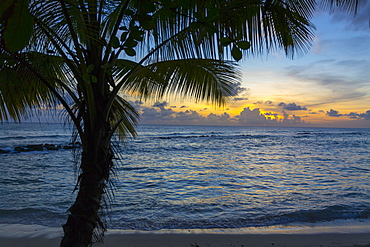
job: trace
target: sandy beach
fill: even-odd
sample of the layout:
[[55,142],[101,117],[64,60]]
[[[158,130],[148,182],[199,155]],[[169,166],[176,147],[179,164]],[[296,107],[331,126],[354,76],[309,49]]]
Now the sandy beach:
[[[370,246],[370,226],[337,226],[305,227],[291,228],[287,227],[261,228],[252,228],[229,230],[218,229],[204,230],[200,229],[196,230],[169,230],[149,231],[109,230],[106,236],[104,243],[96,243],[92,246],[111,247],[121,246],[124,247],[219,247],[252,247],[256,246],[265,247],[269,246],[292,247],[321,247],[352,246],[350,247]],[[62,233],[62,228],[54,228],[35,225],[0,224],[0,246],[5,247],[29,247],[58,246]]]

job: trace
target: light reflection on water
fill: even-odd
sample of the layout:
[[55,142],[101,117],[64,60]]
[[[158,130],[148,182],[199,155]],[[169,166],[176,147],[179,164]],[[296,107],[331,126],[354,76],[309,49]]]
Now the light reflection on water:
[[[358,146],[354,136],[350,141],[347,136],[340,138],[340,131],[331,136],[323,131],[326,136],[322,139],[315,134],[307,134],[297,137],[297,130],[284,130],[285,133],[270,131],[266,133],[258,129],[257,134],[250,130],[235,132],[215,128],[206,132],[181,132],[171,133],[170,139],[158,138],[152,133],[137,141],[138,147],[133,144],[128,147],[132,158],[124,160],[124,171],[118,182],[121,201],[130,200],[132,193],[149,199],[155,201],[153,208],[160,215],[164,214],[162,220],[142,219],[144,225],[154,227],[171,227],[173,218],[178,219],[186,216],[192,219],[199,217],[208,221],[210,227],[233,223],[235,227],[263,222],[263,218],[270,219],[275,217],[277,221],[302,220],[330,220],[338,216],[341,207],[345,210],[361,205],[359,211],[369,202],[369,183],[366,178],[369,174],[369,157],[366,157],[369,141]],[[119,223],[122,227],[141,228],[140,223]],[[197,220],[181,220],[189,227],[197,224]],[[127,167],[141,168],[139,174],[130,174],[135,170],[125,171]],[[285,218],[286,214],[292,214],[292,219]],[[136,150],[145,156],[135,155]],[[315,213],[311,216],[315,210],[326,213]],[[329,216],[325,219],[320,218],[325,214]],[[163,137],[169,137],[162,132]]]
[[[143,126],[139,131],[139,138],[128,142],[121,146],[123,156],[116,176],[113,180],[116,187],[114,203],[111,208],[109,227],[125,229],[196,228],[225,228],[272,225],[299,222],[319,222],[340,219],[368,219],[370,215],[370,140],[370,130],[331,129],[259,128],[235,127]],[[9,155],[0,156],[5,165],[1,182],[0,194],[4,201],[0,203],[0,219],[15,222],[45,223],[60,226],[64,221],[67,210],[74,198],[72,192],[75,179],[71,153],[64,150],[55,152]],[[36,141],[52,142],[56,140],[68,142],[69,138],[50,127],[46,131],[47,135]],[[31,140],[25,139],[27,143],[33,143],[35,135],[42,135],[43,129],[36,133],[33,126]],[[0,138],[0,146],[14,144],[14,139],[6,143]],[[27,136],[27,130],[22,134]]]

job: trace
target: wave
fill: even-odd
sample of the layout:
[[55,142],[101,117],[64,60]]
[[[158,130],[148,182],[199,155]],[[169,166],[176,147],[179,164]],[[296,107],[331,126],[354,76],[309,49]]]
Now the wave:
[[300,131],[295,134],[299,136],[301,135],[304,135],[309,136],[307,135],[316,136],[337,136],[335,137],[341,136],[345,137],[352,136],[369,136],[370,132],[368,133],[367,133],[363,131],[348,131],[332,132],[328,132],[306,131]]
[[[117,217],[112,222],[112,228],[126,229],[145,230],[176,229],[196,229],[227,228],[266,227],[279,225],[300,224],[304,225],[314,223],[330,222],[338,220],[370,220],[370,208],[353,210],[353,208],[341,206],[332,206],[319,210],[307,210],[299,211],[277,215],[272,214],[262,215],[256,217],[247,213],[244,215],[235,215],[231,213],[221,213],[218,217],[212,216],[214,217],[185,217],[187,216],[173,217],[170,213],[164,214],[153,215],[150,217],[133,217],[129,215]],[[120,215],[116,211],[114,214]]]
[[330,206],[323,209],[319,209],[305,210],[288,213],[270,217],[266,217],[275,224],[283,224],[300,222],[301,223],[312,223],[332,221],[337,220],[360,219],[370,219],[370,208],[362,207],[353,207],[337,205],[335,206]]
[[42,139],[53,138],[51,139],[58,138],[63,138],[70,137],[70,135],[63,135],[57,134],[55,135],[34,135],[18,136],[8,136],[0,137],[0,141],[3,140],[15,140],[32,139]]
[[64,213],[57,213],[46,209],[28,208],[23,209],[16,209],[10,210],[0,209],[0,223],[13,224],[35,224],[47,226],[59,226],[65,223],[66,217]]
[[66,145],[60,144],[51,144],[47,143],[43,144],[35,144],[19,145],[15,147],[1,148],[0,149],[0,154],[7,154],[26,153],[24,152],[31,153],[35,153],[49,151],[55,151],[63,149],[73,149],[82,147],[80,142],[75,142],[77,143],[70,143]]
[[274,135],[258,135],[242,134],[228,135],[216,134],[212,134],[192,135],[180,135],[170,134],[172,135],[160,136],[156,136],[150,137],[148,138],[159,139],[181,139],[200,138],[234,138],[253,139],[257,139],[268,138],[277,137]]
[[257,227],[266,227],[280,225],[298,224],[305,225],[313,223],[333,222],[339,220],[370,221],[370,208],[367,204],[357,205],[336,205],[324,207],[321,209],[304,209],[300,210],[292,209],[288,211],[284,211],[268,210],[270,211],[259,210],[231,211],[222,209],[222,205],[219,204],[212,206],[199,203],[179,205],[165,205],[158,202],[146,215],[133,204],[131,210],[125,210],[123,215],[121,210],[111,212],[113,221],[111,223],[114,228],[124,229],[147,230],[172,229],[195,229],[200,228],[204,229],[217,228],[234,228]]
[[[366,221],[370,219],[370,208],[356,208],[341,206],[337,206],[332,206],[319,210],[305,210],[275,215],[274,214],[260,215],[254,218],[252,214],[238,215],[222,213],[217,217],[189,217],[185,215],[175,217],[170,214],[171,209],[166,213],[157,212],[159,213],[152,212],[153,214],[146,217],[141,217],[133,214],[134,212],[111,211],[106,215],[110,218],[108,227],[113,228],[127,230],[127,229],[144,230],[177,229],[200,229],[225,228],[266,227],[279,225],[300,224],[305,225],[305,224],[329,222],[340,220],[364,220]],[[11,223],[33,224],[37,224],[49,226],[60,226],[66,220],[66,216],[62,211],[58,212],[54,212],[47,209],[26,208],[17,210],[0,210],[0,223],[13,224]]]

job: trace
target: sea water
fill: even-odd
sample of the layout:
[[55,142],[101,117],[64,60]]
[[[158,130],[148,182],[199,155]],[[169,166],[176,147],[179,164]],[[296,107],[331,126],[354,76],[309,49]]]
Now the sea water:
[[[370,222],[370,129],[288,128],[197,126],[175,126],[141,125],[138,129],[138,138],[127,139],[125,143],[115,142],[116,149],[121,154],[117,156],[115,173],[112,177],[114,196],[106,209],[107,226],[111,228],[144,230],[175,229],[239,228],[295,224],[328,223],[340,220]],[[58,124],[0,124],[0,149],[9,152],[0,155],[0,223],[38,224],[48,226],[60,226],[66,221],[68,209],[76,197],[74,191],[77,173],[73,160],[79,149],[73,150],[61,148],[71,142],[71,128]],[[15,152],[17,146],[35,145],[46,143],[59,146],[58,150],[43,149],[38,151]]]

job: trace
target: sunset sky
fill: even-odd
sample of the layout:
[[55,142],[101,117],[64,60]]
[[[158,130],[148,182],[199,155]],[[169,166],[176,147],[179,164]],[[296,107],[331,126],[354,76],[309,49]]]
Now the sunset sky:
[[140,104],[142,114],[141,123],[164,124],[194,124],[217,125],[288,126],[333,127],[363,127],[370,128],[370,31],[369,26],[370,14],[370,4],[360,10],[356,17],[342,13],[337,13],[330,15],[323,11],[318,11],[313,21],[316,27],[316,35],[311,51],[302,57],[291,60],[282,53],[276,53],[257,58],[250,58],[241,63],[241,68],[243,72],[242,86],[246,88],[245,92],[238,96],[223,109],[216,109],[211,105],[191,103],[187,101],[181,102],[165,101],[148,104]]
[[[327,11],[318,10],[313,20],[316,29],[314,42],[310,51],[306,55],[293,59],[286,58],[283,52],[264,55],[260,57],[249,58],[240,63],[243,76],[241,86],[246,90],[227,104],[225,108],[217,109],[213,106],[202,103],[195,103],[187,100],[177,101],[167,99],[157,102],[135,103],[141,114],[140,124],[223,125],[252,126],[278,126],[370,128],[370,3],[360,9],[356,16],[339,12],[330,15]],[[37,116],[30,121],[45,121],[43,116]],[[57,120],[47,117],[46,121],[51,122]]]

